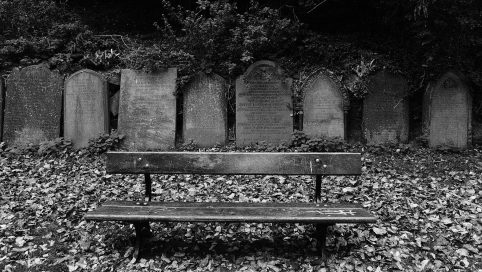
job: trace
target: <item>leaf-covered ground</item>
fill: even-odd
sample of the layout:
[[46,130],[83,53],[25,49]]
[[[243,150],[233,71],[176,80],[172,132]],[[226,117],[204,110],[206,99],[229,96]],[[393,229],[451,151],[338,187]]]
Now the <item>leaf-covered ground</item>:
[[[84,214],[107,200],[122,199],[133,199],[141,188],[142,177],[105,174],[104,157],[64,152],[54,157],[41,157],[0,153],[0,270],[7,271],[338,271],[482,271],[482,151],[475,149],[459,153],[434,152],[426,149],[396,150],[382,151],[374,149],[363,154],[363,175],[359,177],[341,177],[325,179],[323,183],[324,196],[327,201],[360,203],[379,217],[377,224],[363,225],[338,225],[332,228],[327,242],[329,255],[325,262],[318,256],[313,225],[293,224],[157,223],[152,225],[154,236],[145,248],[145,258],[136,264],[130,263],[133,251],[134,229],[131,225],[111,222],[94,223],[83,220]],[[205,176],[179,175],[175,176],[156,176],[154,189],[160,196],[155,200],[174,201],[309,202],[313,192],[313,180],[307,176]]]

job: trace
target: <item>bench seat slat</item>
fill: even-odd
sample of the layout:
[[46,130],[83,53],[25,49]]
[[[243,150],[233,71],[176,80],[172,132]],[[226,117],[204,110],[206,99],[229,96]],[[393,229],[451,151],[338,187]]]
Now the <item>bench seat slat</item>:
[[376,218],[366,210],[357,205],[304,203],[233,203],[213,202],[209,203],[169,202],[160,202],[150,203],[146,206],[138,205],[134,202],[124,201],[116,201],[107,203],[93,211],[87,213],[85,220],[110,221],[174,221],[207,222],[217,221],[222,222],[263,222],[300,223],[320,223],[324,224],[345,223],[372,223],[376,222]]
[[108,173],[131,174],[215,174],[222,175],[237,174],[252,175],[256,174],[299,175],[361,175],[361,153],[277,153],[273,152],[265,153],[233,152],[226,153],[216,152],[108,152],[106,168]]

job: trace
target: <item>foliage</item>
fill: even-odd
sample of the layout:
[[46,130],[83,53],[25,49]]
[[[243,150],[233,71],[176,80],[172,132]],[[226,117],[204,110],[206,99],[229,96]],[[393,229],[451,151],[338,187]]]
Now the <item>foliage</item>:
[[[53,140],[40,142],[39,144],[18,145],[6,146],[3,142],[0,148],[0,154],[11,155],[29,155],[46,157],[51,156],[57,156],[60,154],[68,154],[74,152],[71,141],[61,137]],[[118,131],[114,131],[110,134],[106,134],[102,135],[97,138],[89,140],[89,146],[80,150],[80,154],[85,154],[98,155],[109,151],[118,149],[124,138],[124,135],[116,133]]]
[[291,144],[291,146],[296,147],[300,147],[305,144],[310,140],[308,136],[302,131],[295,130],[292,135]]
[[37,62],[41,59],[47,59],[65,48],[70,40],[72,40],[83,28],[77,17],[66,9],[64,5],[58,4],[54,1],[50,0],[0,0],[0,61],[18,61],[26,57],[36,59],[31,62]]
[[[60,137],[53,140],[43,141],[38,144],[19,145],[15,145],[6,147],[4,153],[7,154],[26,155],[24,154],[43,156],[53,156],[59,154],[70,152],[72,147],[72,142],[61,137]],[[2,152],[0,149],[0,153]]]
[[3,36],[8,38],[15,37],[36,37],[48,35],[54,27],[58,27],[57,22],[60,16],[64,15],[65,11],[60,8],[55,2],[47,0],[38,0],[34,1],[24,0],[2,0],[0,3],[0,32]]
[[[482,2],[475,0],[413,0],[407,1],[402,4],[387,0],[381,0],[379,9],[400,10],[405,17],[405,27],[412,41],[410,47],[413,56],[418,57],[418,67],[422,68],[428,78],[436,77],[450,69],[458,70],[467,75],[480,87],[482,82],[478,66],[482,58],[482,54],[479,49],[482,44],[482,22],[480,18],[482,11]],[[389,22],[391,18],[385,17],[385,21]]]
[[63,138],[57,138],[57,139],[50,141],[46,141],[39,144],[38,153],[38,154],[42,156],[49,155],[53,155],[59,153],[61,153],[61,151],[67,151],[72,147],[72,143],[70,140],[66,140]]
[[203,71],[209,74],[213,72],[228,78],[233,78],[244,71],[247,66],[256,60],[263,58],[275,58],[295,44],[300,25],[288,19],[282,18],[277,9],[261,6],[255,2],[251,2],[247,11],[243,12],[239,11],[235,4],[223,1],[198,1],[196,10],[188,10],[181,7],[174,7],[167,1],[163,1],[165,8],[164,21],[156,24],[161,37],[157,44],[132,51],[127,57],[129,66],[146,70],[152,70],[169,66],[177,66],[181,77],[181,83],[186,82],[199,71]]
[[[475,120],[482,117],[482,99],[479,91],[482,85],[482,56],[479,49],[482,45],[481,16],[482,2],[474,0],[418,0],[400,1],[386,0],[364,1],[319,0],[282,2],[283,4],[219,0],[181,1],[184,6],[175,6],[174,1],[163,1],[151,33],[146,38],[134,32],[126,32],[122,28],[102,29],[108,33],[101,33],[83,23],[91,21],[81,10],[95,1],[68,3],[51,0],[0,0],[0,61],[5,71],[17,65],[25,66],[47,60],[51,67],[67,73],[83,68],[102,70],[130,68],[152,71],[174,66],[178,68],[179,90],[200,71],[219,74],[231,82],[256,60],[267,59],[277,61],[294,80],[295,87],[302,86],[311,72],[321,67],[353,97],[362,98],[366,95],[366,84],[370,75],[383,68],[405,75],[411,83],[411,92],[424,92],[428,83],[449,69],[461,71],[471,81],[475,83]],[[352,8],[364,7],[362,19],[351,18],[330,22],[331,10],[338,7],[350,14]],[[337,31],[338,25],[359,25],[356,31]],[[102,12],[107,14],[116,13],[117,5],[113,5],[108,12],[97,8],[95,18],[102,17]],[[120,22],[107,24],[113,28]],[[297,95],[303,88],[296,89]]]
[[108,151],[115,150],[119,148],[125,136],[121,134],[120,134],[116,131],[112,131],[111,134],[106,134],[102,135],[97,138],[89,140],[89,144],[86,150],[90,153],[93,154],[99,154],[104,153]]
[[295,131],[293,134],[290,146],[296,151],[303,152],[341,152],[346,151],[354,147],[347,144],[344,140],[339,137],[330,138],[326,137],[318,137],[311,139],[305,134],[301,131]]

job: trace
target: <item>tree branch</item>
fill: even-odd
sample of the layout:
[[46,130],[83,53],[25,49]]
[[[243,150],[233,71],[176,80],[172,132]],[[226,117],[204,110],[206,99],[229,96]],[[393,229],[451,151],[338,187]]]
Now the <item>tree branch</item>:
[[321,5],[328,1],[329,0],[325,0],[321,2],[317,4],[317,5],[307,12],[308,15],[310,13],[319,7]]

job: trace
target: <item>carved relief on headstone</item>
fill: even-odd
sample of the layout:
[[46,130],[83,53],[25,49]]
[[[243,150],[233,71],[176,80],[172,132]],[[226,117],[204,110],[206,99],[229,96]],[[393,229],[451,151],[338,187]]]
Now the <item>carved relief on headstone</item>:
[[321,136],[330,138],[337,137],[345,138],[345,113],[347,114],[349,103],[348,96],[341,92],[337,85],[328,76],[320,75],[310,82],[304,92],[303,107],[303,130],[305,134],[312,138],[319,137]]
[[4,141],[3,140],[3,123],[4,109],[5,91],[5,87],[4,82],[2,77],[0,75],[0,142]]
[[213,146],[217,144],[225,144],[226,140],[227,126],[227,111],[226,90],[227,86],[225,80],[221,77],[217,75],[207,75],[201,72],[189,85],[184,93],[183,112],[184,117],[183,122],[183,138],[185,142],[192,140],[198,145],[204,147]]
[[446,146],[460,148],[465,148],[471,144],[472,100],[471,94],[468,87],[459,76],[452,72],[448,72],[442,76],[428,92],[427,98],[429,103],[424,103],[429,106],[428,113],[428,121],[429,143],[429,147]]
[[236,145],[247,145],[261,141],[275,144],[287,141],[291,138],[293,127],[292,113],[291,80],[284,77],[282,71],[278,65],[270,61],[258,61],[250,66],[244,75],[240,77],[236,80]]
[[43,141],[55,139],[60,136],[60,130],[62,103],[62,92],[63,78],[58,73],[50,71],[45,65],[36,65],[27,67],[21,70],[14,70],[7,80],[6,89],[4,119],[4,141],[10,144],[18,145],[37,144]]
[[372,77],[368,84],[368,94],[364,101],[363,118],[363,127],[365,138],[368,144],[400,143],[404,143],[408,141],[409,131],[409,116],[408,89],[408,83],[404,78],[398,75],[394,75],[386,71],[381,71]]
[[108,97],[107,83],[105,79],[102,75],[91,70],[86,70],[76,72],[66,79],[65,85],[64,106],[64,138],[72,140],[74,148],[80,148],[88,146],[89,140],[100,136],[108,132],[109,127],[108,112],[108,104],[107,95]]
[[170,68],[161,72],[147,74],[142,72],[126,69],[122,70],[118,126],[119,132],[125,136],[123,145],[128,149],[138,151],[157,150],[165,150],[173,148],[175,144],[176,104],[175,92],[176,86],[177,68]]

